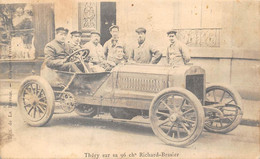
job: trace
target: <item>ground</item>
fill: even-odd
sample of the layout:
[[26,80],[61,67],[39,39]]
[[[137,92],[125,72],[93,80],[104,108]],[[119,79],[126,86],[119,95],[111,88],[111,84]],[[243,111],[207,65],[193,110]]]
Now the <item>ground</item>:
[[[107,114],[102,115],[93,119],[81,117],[74,113],[68,114],[55,114],[48,124],[43,127],[30,127],[23,121],[17,107],[11,108],[0,106],[2,116],[4,119],[1,125],[5,124],[6,131],[0,130],[8,133],[10,129],[13,135],[11,139],[7,137],[4,143],[2,142],[0,154],[2,158],[90,158],[113,158],[113,154],[115,158],[153,158],[150,156],[154,155],[154,158],[259,158],[260,154],[259,143],[259,127],[255,127],[240,125],[233,131],[227,134],[217,134],[204,131],[195,143],[185,148],[180,148],[166,145],[155,136],[151,128],[148,120],[138,116],[129,122],[124,120],[114,120]],[[12,126],[7,124],[12,120]],[[12,111],[12,116],[8,113]]]

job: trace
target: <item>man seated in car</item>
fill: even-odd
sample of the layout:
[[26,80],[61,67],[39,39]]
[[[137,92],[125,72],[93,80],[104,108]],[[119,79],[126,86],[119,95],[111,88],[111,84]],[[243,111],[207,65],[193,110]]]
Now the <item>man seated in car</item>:
[[66,48],[65,40],[67,36],[69,30],[62,27],[60,27],[56,29],[55,35],[55,39],[50,42],[47,44],[46,45],[44,49],[45,58],[44,65],[45,63],[47,67],[51,69],[65,71],[77,72],[81,72],[78,68],[73,62],[68,62],[67,60],[67,56],[68,58],[69,54],[66,50],[67,46]]
[[73,31],[69,34],[71,34],[70,40],[68,41],[66,47],[67,45],[67,49],[70,55],[72,53],[77,50],[82,49],[82,47],[80,43],[81,43],[81,40],[82,32],[78,31]]
[[127,62],[127,57],[125,53],[124,52],[124,47],[120,44],[118,44],[115,49],[115,51],[113,55],[109,54],[111,55],[108,55],[107,60],[107,62],[110,68],[107,70],[111,70],[114,67],[119,64],[123,64]]
[[86,43],[86,44],[82,46],[90,51],[87,62],[89,63],[89,65],[93,72],[103,72],[105,71],[107,67],[107,63],[105,59],[105,55],[104,54],[102,45],[100,43],[100,33],[96,31],[92,31],[91,33],[91,37],[90,41]]
[[76,52],[77,50],[80,53],[73,57],[77,57],[76,58],[76,59],[74,58],[74,60],[73,60],[77,67],[83,72],[88,72],[90,71],[90,67],[89,69],[87,63],[84,63],[84,64],[85,65],[87,70],[86,71],[83,65],[80,61],[80,59],[78,59],[81,55],[83,56],[80,58],[82,58],[83,62],[84,62],[85,57],[83,53],[83,55],[81,54],[86,51],[81,51],[79,50],[82,50],[83,49],[81,45],[81,40],[82,32],[78,31],[73,31],[69,34],[71,34],[70,40],[66,43],[66,50],[70,55]]

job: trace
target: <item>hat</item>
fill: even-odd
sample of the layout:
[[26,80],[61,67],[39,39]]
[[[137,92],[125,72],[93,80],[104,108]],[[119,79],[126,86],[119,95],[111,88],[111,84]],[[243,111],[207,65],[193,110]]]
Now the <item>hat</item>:
[[82,34],[82,32],[78,31],[73,31],[69,34],[73,35],[78,34],[81,36]]
[[137,28],[135,31],[138,33],[142,33],[140,32],[146,33],[146,29],[142,27]]
[[67,34],[69,30],[63,27],[59,27],[57,28],[56,29],[56,33],[60,31],[65,31]]
[[175,34],[176,36],[177,31],[175,30],[171,30],[167,32],[167,35],[171,34]]
[[115,25],[112,25],[109,29],[110,32],[113,28],[117,28],[119,31],[119,26]]
[[100,33],[96,30],[95,30],[90,33],[92,34],[96,34],[100,36]]
[[116,48],[123,48],[123,46],[121,45],[117,45]]

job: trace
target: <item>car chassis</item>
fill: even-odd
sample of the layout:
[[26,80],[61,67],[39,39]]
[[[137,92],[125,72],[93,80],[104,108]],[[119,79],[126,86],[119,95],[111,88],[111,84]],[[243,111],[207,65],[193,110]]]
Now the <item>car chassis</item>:
[[[126,119],[130,120],[134,117],[140,115],[149,117],[153,131],[161,140],[167,144],[180,147],[188,146],[197,140],[204,128],[210,132],[223,133],[228,133],[237,127],[241,120],[243,112],[241,98],[237,91],[229,86],[221,84],[213,84],[206,86],[206,81],[205,70],[198,66],[189,65],[179,66],[169,66],[142,64],[132,64],[118,65],[110,72],[103,72],[95,73],[88,70],[89,66],[83,62],[83,50],[79,50],[69,57],[71,62],[72,57],[79,60],[74,61],[76,64],[80,62],[83,66],[84,73],[80,73],[52,70],[43,65],[41,72],[41,76],[30,76],[23,80],[19,89],[18,98],[18,105],[25,121],[32,126],[43,126],[51,119],[54,112],[55,107],[60,106],[64,111],[69,113],[74,111],[81,116],[89,117],[93,117],[98,114],[100,108],[106,107],[113,118]],[[84,56],[89,55],[85,53]]]

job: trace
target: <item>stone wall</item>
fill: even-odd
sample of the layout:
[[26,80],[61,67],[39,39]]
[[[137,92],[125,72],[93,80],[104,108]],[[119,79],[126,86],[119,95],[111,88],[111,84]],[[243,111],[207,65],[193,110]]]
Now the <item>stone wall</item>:
[[237,89],[243,98],[251,99],[260,100],[260,59],[259,52],[252,53],[247,50],[243,50],[239,49],[240,50],[224,49],[201,49],[195,48],[197,49],[192,49],[193,53],[192,58],[192,63],[202,66],[206,70],[207,76],[207,82],[212,83],[226,83],[231,85]]

